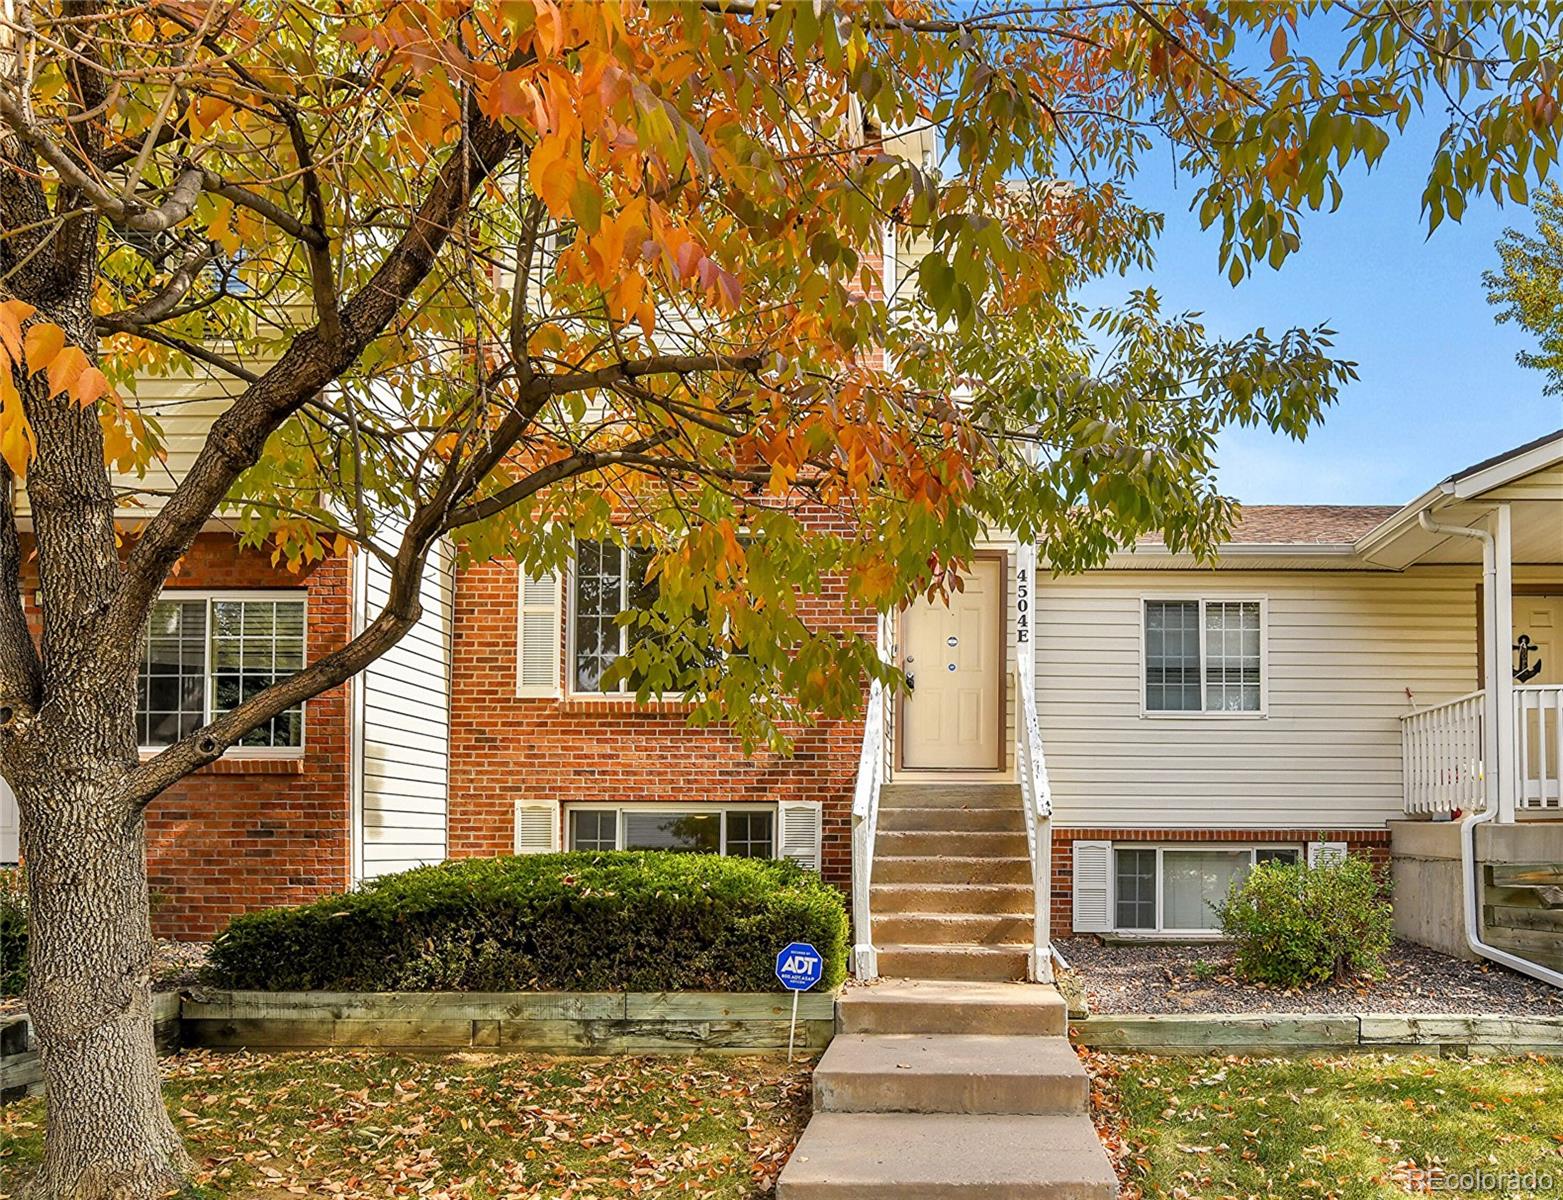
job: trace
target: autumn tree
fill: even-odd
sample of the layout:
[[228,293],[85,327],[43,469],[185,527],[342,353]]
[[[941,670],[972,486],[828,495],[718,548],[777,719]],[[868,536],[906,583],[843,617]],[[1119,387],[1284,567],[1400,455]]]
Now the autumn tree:
[[[1351,44],[1340,68],[1301,54],[1297,6],[859,2],[416,0],[310,6],[274,0],[3,0],[0,15],[0,771],[18,796],[32,910],[29,1004],[43,1051],[50,1117],[38,1196],[144,1198],[181,1181],[188,1163],[159,1096],[149,1008],[150,933],[141,816],[157,795],[272,717],[349,678],[396,642],[418,617],[418,577],[432,546],[558,568],[578,534],[648,547],[660,596],[624,668],[648,694],[676,683],[749,740],[780,742],[787,722],[854,708],[879,664],[872,646],[804,623],[797,601],[828,573],[848,580],[851,603],[885,610],[952,579],[985,523],[1033,537],[1055,569],[1079,569],[1150,530],[1200,555],[1212,551],[1233,513],[1212,479],[1214,435],[1234,422],[1304,435],[1350,375],[1321,328],[1219,339],[1147,290],[1101,311],[1073,299],[1083,281],[1149,261],[1160,218],[1132,200],[1137,166],[1176,162],[1234,280],[1297,250],[1299,212],[1336,202],[1347,163],[1373,160],[1416,110],[1449,97],[1450,133],[1428,175],[1433,222],[1490,186],[1517,197],[1557,153],[1557,7],[1370,3],[1340,11]],[[133,725],[136,659],[151,605],[199,530],[218,513],[295,564],[347,551],[381,557],[393,577],[386,607],[352,640],[142,762]],[[155,416],[137,406],[136,380],[184,372],[225,380],[234,396],[182,477],[166,478]],[[18,588],[25,559],[36,561],[42,633],[31,635]],[[914,268],[888,281],[880,265],[889,239],[915,250]]]
[[1507,228],[1498,241],[1499,268],[1482,275],[1490,303],[1501,307],[1497,319],[1501,323],[1514,322],[1536,338],[1537,348],[1520,351],[1516,357],[1520,365],[1541,370],[1547,375],[1546,395],[1563,394],[1563,191],[1555,184],[1548,184],[1536,194],[1533,205],[1535,233]]

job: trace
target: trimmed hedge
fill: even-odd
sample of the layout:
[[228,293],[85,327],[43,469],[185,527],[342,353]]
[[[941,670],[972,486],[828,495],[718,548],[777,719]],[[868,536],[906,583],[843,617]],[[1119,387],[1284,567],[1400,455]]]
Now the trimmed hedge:
[[844,898],[815,874],[786,861],[661,852],[574,852],[448,862],[384,877],[353,891],[295,908],[272,909],[235,917],[214,942],[204,979],[216,986],[253,990],[418,991],[781,991],[773,973],[776,953],[793,940],[812,943],[825,958],[824,989],[836,988],[845,978],[849,943]]
[[21,996],[26,984],[28,937],[26,893],[24,879],[20,869],[0,868],[0,997]]

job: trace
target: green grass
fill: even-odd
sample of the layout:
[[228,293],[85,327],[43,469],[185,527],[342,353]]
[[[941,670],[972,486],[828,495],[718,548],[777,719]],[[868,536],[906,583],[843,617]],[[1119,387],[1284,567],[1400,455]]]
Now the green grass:
[[[764,1057],[561,1058],[464,1054],[435,1059],[366,1052],[315,1052],[262,1057],[191,1052],[165,1063],[165,1097],[199,1167],[189,1195],[275,1200],[298,1195],[350,1200],[406,1195],[476,1200],[547,1197],[551,1200],[664,1196],[734,1199],[770,1196],[778,1172],[807,1119],[809,1061]],[[30,1100],[0,1109],[0,1200],[14,1194],[42,1153],[43,1104]]]
[[[1475,1059],[1386,1056],[1278,1060],[1153,1057],[1091,1053],[1098,1123],[1126,1181],[1126,1197],[1217,1200],[1221,1198],[1280,1197],[1310,1200],[1373,1200],[1419,1194],[1501,1197],[1563,1196],[1563,1062],[1535,1058]],[[1505,1179],[1461,1179],[1477,1171]]]

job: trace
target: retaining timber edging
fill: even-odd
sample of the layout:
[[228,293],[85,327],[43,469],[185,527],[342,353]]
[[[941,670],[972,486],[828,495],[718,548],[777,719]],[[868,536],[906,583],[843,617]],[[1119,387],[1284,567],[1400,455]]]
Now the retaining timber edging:
[[1499,1055],[1534,1053],[1563,1055],[1563,1017],[1523,1017],[1477,1014],[1237,1014],[1193,1013],[1100,1015],[1070,1020],[1070,1039],[1077,1044],[1095,1049],[1167,1054],[1243,1054],[1272,1055],[1359,1051]]
[[[42,1085],[42,1065],[34,1033],[27,1013],[23,1011],[0,1015],[0,1104],[40,1092]],[[154,1035],[160,1055],[174,1053],[180,1046],[181,1010],[179,994],[155,993],[152,997]]]
[[[762,1051],[787,1048],[791,1003],[788,993],[563,993],[370,993],[214,991],[186,991],[181,1004],[181,1032],[186,1046],[226,1049],[282,1049],[345,1046],[432,1051],[468,1049],[588,1054],[699,1051]],[[808,1050],[823,1048],[835,1031],[835,993],[807,993],[799,995],[797,1047]]]

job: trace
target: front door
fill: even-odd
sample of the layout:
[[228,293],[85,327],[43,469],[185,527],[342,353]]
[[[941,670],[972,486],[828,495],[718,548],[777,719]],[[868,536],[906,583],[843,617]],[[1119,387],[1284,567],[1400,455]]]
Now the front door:
[[1003,768],[1004,689],[1002,619],[1005,583],[1003,558],[985,555],[974,560],[962,590],[951,595],[949,602],[918,600],[903,613],[900,631],[901,664],[907,677],[899,709],[901,767],[910,770],[994,770]]
[[[1563,594],[1529,595],[1514,595],[1512,632],[1516,646],[1522,645],[1525,669],[1521,670],[1521,650],[1514,650],[1511,661],[1517,687],[1563,684]],[[1521,695],[1516,732],[1526,771],[1519,782],[1522,801],[1555,809],[1560,803],[1559,789],[1560,763],[1563,759],[1554,709],[1547,701],[1547,693],[1539,697],[1532,695]]]

